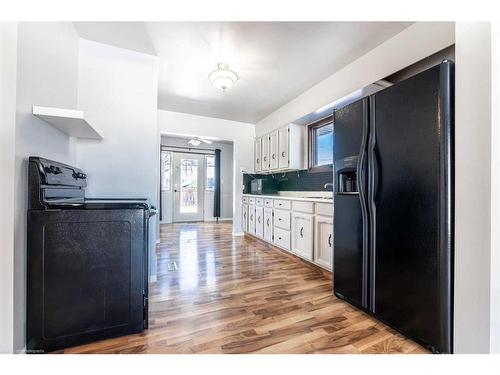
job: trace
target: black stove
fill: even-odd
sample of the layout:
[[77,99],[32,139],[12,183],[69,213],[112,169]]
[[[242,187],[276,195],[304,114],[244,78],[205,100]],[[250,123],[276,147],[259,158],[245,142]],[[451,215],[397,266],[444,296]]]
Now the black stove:
[[148,266],[149,218],[157,212],[147,199],[137,198],[86,198],[87,175],[82,169],[38,157],[29,157],[27,281],[27,352],[46,352],[110,337],[140,332],[148,327]]

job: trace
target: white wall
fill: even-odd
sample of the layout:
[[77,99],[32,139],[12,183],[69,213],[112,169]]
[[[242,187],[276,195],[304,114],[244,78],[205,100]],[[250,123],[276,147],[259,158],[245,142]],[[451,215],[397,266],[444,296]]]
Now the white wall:
[[491,166],[490,162],[491,144],[491,82],[490,27],[488,23],[456,22],[456,45],[455,144],[455,241],[455,353],[487,353],[490,349],[490,304],[491,228],[490,224],[491,194]]
[[0,353],[10,353],[14,351],[14,230],[14,217],[15,213],[14,198],[14,184],[15,172],[14,168],[16,95],[17,47],[17,23],[6,23],[0,22],[0,158],[0,168],[3,176],[0,180],[0,195],[3,199],[2,208],[0,212],[0,336]]
[[[112,197],[147,198],[157,207],[159,172],[159,140],[157,126],[157,105],[158,59],[152,56],[81,39],[80,44],[79,67],[78,107],[86,113],[90,122],[102,130],[104,139],[100,141],[84,140],[79,141],[77,147],[77,165],[88,173],[88,182],[87,197]],[[151,220],[150,257],[150,274],[154,279],[156,275],[156,257],[154,249],[157,233],[156,217]]]
[[160,134],[174,134],[188,136],[197,136],[216,137],[233,142],[233,219],[233,234],[242,235],[241,221],[239,219],[241,215],[242,183],[243,185],[241,169],[248,170],[253,170],[253,150],[254,144],[255,128],[253,124],[208,117],[187,114],[162,110],[158,110],[158,127]]
[[[491,345],[490,351],[493,353],[500,353],[500,230],[500,195],[497,193],[500,192],[500,113],[498,104],[492,107],[492,115],[491,178],[492,182],[491,191],[491,253],[491,310],[490,314],[491,324],[491,335],[490,339]],[[500,67],[500,23],[496,22],[492,24],[492,94],[491,103],[500,103],[500,75],[499,71]]]
[[[202,148],[215,150],[216,149],[221,149],[221,214],[220,218],[225,219],[230,219],[233,215],[233,144],[229,142],[215,142],[208,144],[203,143],[198,146],[187,145],[189,139],[162,135],[160,144],[168,146],[186,147],[188,146],[192,149]],[[162,222],[170,224],[173,220],[173,196],[171,191],[162,191]],[[204,195],[204,221],[211,221],[215,220],[213,213],[213,200],[214,192],[205,190]]]
[[453,44],[454,40],[454,22],[417,22],[364,55],[311,88],[269,115],[256,124],[256,135],[259,136],[278,128],[316,110],[353,92],[388,76],[424,58]]
[[71,164],[75,163],[74,140],[31,114],[33,105],[73,108],[77,108],[78,48],[78,37],[71,23],[44,22],[42,23],[19,23],[18,30],[17,79],[17,100],[15,158],[15,238],[14,281],[15,297],[14,314],[15,350],[21,350],[25,344],[26,288],[26,244],[27,180],[27,158],[32,155],[39,156]]

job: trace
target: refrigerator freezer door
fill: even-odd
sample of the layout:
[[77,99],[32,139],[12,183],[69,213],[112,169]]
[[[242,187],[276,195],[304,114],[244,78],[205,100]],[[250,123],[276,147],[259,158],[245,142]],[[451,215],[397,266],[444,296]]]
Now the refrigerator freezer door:
[[368,99],[364,99],[347,106],[335,112],[334,117],[334,163],[335,167],[334,182],[334,237],[333,285],[335,294],[353,304],[363,308],[368,308],[368,227],[369,229],[366,195],[366,150],[368,131]]
[[371,222],[371,308],[377,317],[436,351],[451,352],[451,267],[450,198],[451,194],[450,129],[451,68],[450,63],[443,63],[380,92],[371,97],[371,122],[369,152],[369,199]]

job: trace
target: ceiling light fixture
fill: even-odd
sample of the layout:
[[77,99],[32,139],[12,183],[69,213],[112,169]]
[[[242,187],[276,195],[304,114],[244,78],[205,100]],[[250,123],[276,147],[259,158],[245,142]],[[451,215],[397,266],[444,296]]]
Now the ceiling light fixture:
[[235,82],[239,79],[238,75],[233,71],[229,69],[228,64],[222,63],[217,63],[217,69],[211,72],[208,77],[214,86],[218,88],[224,92],[233,86]]
[[194,146],[198,146],[203,142],[207,144],[211,144],[212,142],[212,141],[208,139],[198,138],[197,137],[195,138],[190,139],[187,143],[190,144]]

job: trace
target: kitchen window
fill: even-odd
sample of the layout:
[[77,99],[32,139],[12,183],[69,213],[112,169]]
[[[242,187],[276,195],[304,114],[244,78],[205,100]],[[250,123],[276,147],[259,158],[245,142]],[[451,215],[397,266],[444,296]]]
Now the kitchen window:
[[170,191],[171,189],[171,177],[172,157],[172,153],[167,151],[162,151],[161,154],[161,164],[162,182],[161,187],[162,191]]
[[214,191],[215,185],[215,156],[211,155],[206,155],[206,190],[209,191]]
[[331,170],[333,163],[333,122],[331,117],[325,118],[309,125],[309,168],[313,170]]

